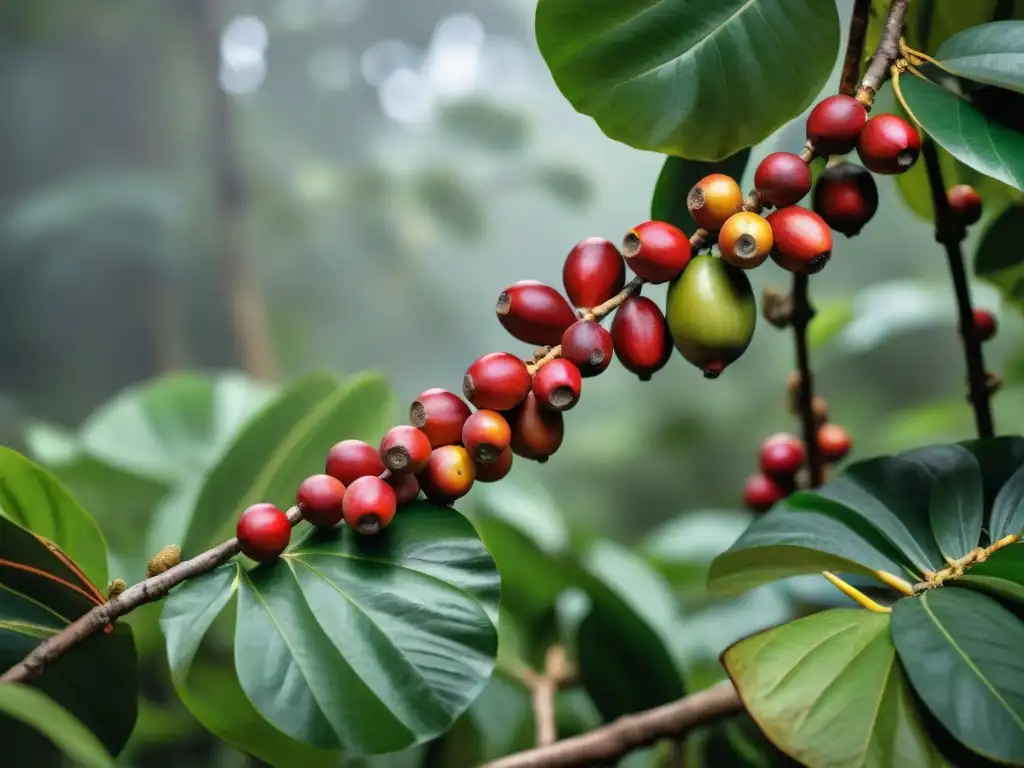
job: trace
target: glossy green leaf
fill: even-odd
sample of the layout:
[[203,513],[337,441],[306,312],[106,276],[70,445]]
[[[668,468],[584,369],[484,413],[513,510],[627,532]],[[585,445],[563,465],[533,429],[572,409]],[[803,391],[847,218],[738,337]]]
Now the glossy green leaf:
[[1019,244],[1024,236],[1024,207],[1017,205],[1011,205],[987,227],[976,250],[974,264],[975,273],[980,278],[996,287],[1007,301],[1014,304],[1019,311],[1024,308],[1024,256]]
[[724,174],[740,181],[743,176],[750,158],[750,149],[745,149],[731,155],[720,162],[706,162],[687,160],[677,157],[667,157],[656,183],[651,204],[651,220],[670,222],[690,236],[699,228],[688,211],[687,196],[696,183],[709,174],[716,173]]
[[877,766],[915,766],[935,768],[946,765],[925,732],[889,635],[889,616],[856,609],[832,609],[797,620],[738,642],[723,653],[723,661],[749,713],[776,746],[810,768],[873,768]]
[[107,582],[107,547],[99,527],[95,521],[54,477],[28,459],[9,449],[0,447],[0,514],[60,547],[101,591],[106,588]]
[[392,525],[376,538],[361,538],[346,528],[314,532],[280,559],[246,572],[233,563],[222,566],[197,587],[189,583],[169,596],[162,621],[173,673],[180,681],[211,621],[233,598],[236,602],[235,664],[242,689],[260,716],[294,739],[325,749],[342,749],[348,754],[393,752],[445,732],[482,690],[492,670],[497,647],[498,571],[471,524],[454,510],[419,502],[404,509]]
[[[965,441],[959,443],[976,455],[981,467],[984,486],[986,517],[986,526],[990,535],[990,539],[995,540],[1013,531],[998,529],[993,523],[995,502],[1002,490],[1024,462],[1024,438],[1013,436]],[[1000,519],[1010,521],[1005,513],[1000,513]],[[1008,492],[1004,500],[1008,502],[1010,498]]]
[[1009,89],[1024,93],[1024,21],[1010,20],[978,25],[965,30],[946,40],[939,48],[934,57],[942,63],[943,67],[957,75],[971,80]]
[[1024,465],[1013,474],[1002,488],[994,501],[990,519],[990,535],[993,540],[997,540],[1011,534],[1020,535],[1024,530]]
[[[42,735],[77,765],[87,768],[113,768],[114,762],[104,747],[90,731],[66,709],[38,690],[21,684],[2,684],[0,688],[0,713],[25,724]],[[37,754],[21,764],[38,764],[44,754]],[[4,744],[5,760],[19,760],[8,751],[12,745]]]
[[896,603],[892,615],[892,635],[902,664],[917,694],[940,722],[956,739],[976,752],[991,759],[1017,764],[1024,762],[1024,658],[1020,651],[1024,644],[1024,623],[993,599],[972,590],[941,588]]
[[972,565],[965,576],[954,583],[977,589],[1014,602],[1024,604],[1024,545],[1015,544],[996,551],[983,562]]
[[[605,0],[597,5],[587,0],[539,0],[535,17],[537,43],[559,89],[576,110],[593,118],[607,136],[634,147],[702,161],[718,161],[759,142],[808,107],[823,86],[839,53],[839,20],[834,3],[807,3],[802,0],[647,0]],[[800,50],[799,66],[794,63],[792,51]]]
[[949,558],[960,558],[979,545],[984,515],[984,498],[982,477],[979,462],[973,454],[961,446],[950,445],[931,448],[932,459],[937,459],[940,452],[944,454],[948,463],[936,474],[929,501],[929,514],[935,538],[943,555]]

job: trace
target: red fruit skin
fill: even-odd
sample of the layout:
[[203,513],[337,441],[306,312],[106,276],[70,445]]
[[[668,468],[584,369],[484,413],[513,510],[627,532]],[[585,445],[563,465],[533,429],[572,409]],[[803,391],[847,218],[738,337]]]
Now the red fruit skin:
[[420,485],[416,476],[411,474],[390,475],[387,481],[395,492],[397,504],[401,506],[408,504],[415,500],[418,496],[420,492]]
[[451,444],[457,444],[461,441],[462,429],[471,412],[469,405],[455,393],[439,388],[432,388],[421,393],[411,405],[409,418],[410,424],[426,434],[433,448]]
[[534,280],[524,280],[514,284],[500,294],[496,306],[497,316],[504,328],[515,338],[528,344],[553,346],[559,343],[562,332],[578,319],[568,301],[552,287]]
[[812,178],[810,167],[797,155],[787,152],[776,152],[770,154],[763,159],[755,171],[754,182],[755,189],[762,204],[779,208],[795,204],[811,190]]
[[821,155],[846,154],[854,148],[867,120],[867,112],[865,106],[851,96],[837,94],[824,99],[813,108],[807,120],[807,139],[814,142],[817,153]]
[[487,464],[476,463],[476,481],[486,483],[497,482],[504,478],[510,473],[513,462],[514,455],[511,446],[502,451],[496,460]]
[[466,495],[473,485],[476,475],[476,466],[465,449],[460,446],[445,446],[434,450],[427,467],[419,476],[421,487],[428,499],[438,504],[450,504]]
[[963,226],[970,226],[978,222],[982,216],[983,208],[982,199],[974,188],[966,184],[960,184],[949,189],[947,193],[947,199],[951,209]]
[[613,319],[611,330],[615,354],[626,369],[637,375],[641,381],[646,381],[666,364],[671,355],[673,345],[665,316],[657,305],[647,297],[631,296],[619,307]]
[[611,361],[613,353],[613,342],[611,334],[600,323],[590,320],[579,320],[566,330],[561,339],[561,351],[564,358],[575,365],[583,378],[596,376],[606,370]]
[[511,440],[511,428],[504,416],[493,410],[480,410],[471,415],[464,426],[463,435],[463,444],[473,461],[479,464],[486,464],[497,460],[502,452],[509,447]]
[[819,452],[824,460],[829,463],[834,463],[840,461],[848,454],[852,447],[852,441],[848,432],[841,426],[829,423],[823,425],[818,429],[816,438]]
[[860,135],[857,146],[858,154],[864,166],[873,173],[889,175],[903,173],[915,163],[920,153],[921,142],[917,130],[901,117],[891,114],[881,114],[873,117],[867,121]]
[[355,480],[347,489],[343,503],[344,521],[355,531],[363,535],[374,535],[391,523],[395,515],[397,507],[397,497],[393,488],[387,482],[377,477],[365,476]]
[[996,335],[997,329],[997,321],[994,315],[990,312],[984,309],[976,308],[973,312],[974,327],[979,341],[984,342],[990,340]]
[[385,467],[395,474],[414,474],[422,470],[426,465],[432,449],[431,443],[426,434],[416,427],[405,425],[392,427],[384,436],[380,444],[379,453]]
[[574,407],[581,395],[582,379],[580,371],[574,364],[563,357],[552,360],[535,372],[532,390],[538,401],[543,407],[556,411],[567,411]]
[[774,477],[788,478],[793,476],[804,464],[806,460],[806,453],[803,443],[795,436],[783,433],[778,433],[767,438],[761,445],[759,453],[759,463],[761,471],[767,475]]
[[828,224],[816,213],[800,206],[791,206],[774,211],[765,218],[773,229],[774,241],[772,259],[780,266],[792,272],[814,274],[821,271],[827,264],[830,258],[833,245],[833,238]]
[[296,496],[303,518],[315,526],[324,527],[333,527],[343,520],[342,506],[346,488],[338,479],[326,474],[317,474],[306,478],[299,486]]
[[563,265],[563,283],[566,294],[573,305],[583,309],[590,309],[603,303],[621,291],[625,283],[625,265],[622,256],[613,243],[603,238],[592,237],[581,241],[570,251]]
[[517,455],[543,463],[559,449],[564,436],[564,424],[562,413],[543,408],[532,391],[521,405],[510,416],[509,421],[512,428],[511,450]]
[[692,249],[687,235],[671,224],[658,221],[648,221],[637,226],[625,236],[622,248],[623,257],[630,268],[637,276],[650,283],[656,284],[668,282],[676,277],[686,266],[692,258]]
[[358,478],[366,475],[378,476],[386,470],[377,450],[365,442],[357,440],[344,440],[334,445],[328,453],[325,468],[326,473],[342,482],[347,488]]
[[825,168],[818,180],[814,190],[813,208],[832,229],[849,237],[856,236],[877,211],[879,201],[877,187],[873,177],[867,170],[853,163],[842,162]]
[[467,400],[477,408],[501,411],[508,410],[520,404],[530,391],[532,386],[532,378],[525,362],[511,354],[502,352],[495,352],[483,356],[470,365],[463,379],[463,391]]
[[258,503],[250,506],[242,514],[236,526],[236,534],[241,552],[254,561],[263,562],[276,558],[286,549],[290,540],[291,528],[286,513],[272,504],[266,503]]
[[772,478],[768,477],[763,474],[758,473],[748,477],[745,482],[743,498],[744,504],[754,512],[762,513],[767,511],[776,503],[789,494],[789,488]]

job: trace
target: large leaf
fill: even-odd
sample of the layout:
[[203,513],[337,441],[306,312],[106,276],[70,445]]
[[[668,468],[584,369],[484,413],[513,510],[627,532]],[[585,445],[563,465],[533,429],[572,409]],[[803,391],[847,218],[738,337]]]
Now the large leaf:
[[651,220],[670,222],[688,234],[694,233],[698,227],[688,210],[687,196],[696,183],[706,176],[713,173],[721,173],[741,181],[750,157],[750,149],[744,149],[719,162],[706,162],[687,160],[677,157],[667,157],[657,180],[651,204]]
[[935,57],[944,67],[960,77],[1024,93],[1024,21],[1010,20],[978,25],[965,30],[946,40],[936,52]]
[[[759,142],[805,109],[823,86],[838,55],[839,23],[834,2],[809,3],[801,0],[615,0],[539,0],[536,13],[537,43],[559,89],[577,111],[594,118],[607,136],[634,147],[702,161],[718,161]],[[799,63],[792,54],[799,50]]]
[[195,651],[216,615],[236,599],[235,664],[242,689],[260,716],[294,739],[325,749],[344,749],[348,754],[392,752],[436,736],[448,729],[481,691],[491,673],[497,646],[498,571],[469,522],[453,510],[420,502],[404,509],[387,531],[371,539],[359,537],[347,529],[316,531],[278,560],[245,573],[235,561],[173,592],[162,616],[172,671],[177,681],[186,677]]
[[900,659],[915,690],[934,715],[955,738],[976,752],[991,759],[1016,764],[1024,763],[1024,658],[1019,650],[1024,646],[1024,623],[994,600],[973,590],[940,588],[896,603],[892,616],[892,634]]
[[1014,303],[1019,311],[1024,307],[1024,257],[1018,244],[1024,236],[1024,207],[1017,205],[1011,205],[994,221],[986,229],[976,251],[974,265],[976,275],[995,286],[1007,301]]
[[994,511],[996,500],[1002,493],[1004,502],[1013,501],[1009,490],[1004,494],[1003,489],[1024,462],[1024,438],[1015,436],[1001,437],[966,441],[959,443],[976,455],[979,461],[983,476],[987,528],[991,539],[996,541],[1012,531],[1007,527],[1012,517],[1007,508],[997,516]]
[[929,502],[929,513],[933,532],[943,555],[948,558],[961,558],[978,545],[984,518],[984,492],[980,464],[974,455],[962,446],[950,445],[930,449],[934,459],[942,452],[949,463],[936,475]]
[[[102,744],[73,714],[40,691],[20,684],[0,684],[0,714],[21,722],[41,734],[64,755],[83,768],[113,768],[114,762]],[[20,760],[9,751],[12,746],[23,754],[24,765],[43,765],[48,756],[48,745],[35,754],[29,754],[23,749],[24,745],[15,745],[4,744],[5,760]]]
[[723,653],[723,661],[749,713],[775,745],[810,768],[872,768],[876,766],[940,767],[946,765],[925,732],[889,635],[889,616],[856,609],[830,609],[742,640]]
[[1024,529],[1024,465],[1014,473],[1000,490],[994,502],[990,518],[990,535],[994,541],[1009,535],[1020,535]]

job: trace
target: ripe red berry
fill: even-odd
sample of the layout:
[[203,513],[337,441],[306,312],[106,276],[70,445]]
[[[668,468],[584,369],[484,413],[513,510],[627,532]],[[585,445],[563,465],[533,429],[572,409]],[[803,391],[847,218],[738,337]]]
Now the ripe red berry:
[[613,243],[603,238],[591,237],[580,242],[568,254],[563,267],[563,282],[567,296],[573,305],[579,308],[590,309],[603,303],[621,291],[625,283],[625,265],[621,255]]
[[981,197],[974,188],[966,184],[960,184],[948,189],[947,199],[951,209],[963,226],[971,226],[980,220],[983,209]]
[[822,270],[830,258],[833,245],[832,234],[827,224],[818,214],[799,206],[791,206],[774,211],[766,219],[773,230],[774,240],[772,258],[780,266],[792,272],[814,274]]
[[710,231],[716,231],[733,215],[743,209],[743,193],[735,179],[723,174],[715,173],[702,178],[688,193],[687,204],[689,212],[698,226]]
[[496,306],[497,316],[504,328],[515,338],[529,344],[554,346],[559,343],[562,332],[578,319],[567,300],[552,287],[534,280],[524,280],[514,284],[500,294]]
[[577,367],[582,377],[593,377],[607,369],[613,355],[613,342],[610,332],[596,321],[580,320],[568,328],[562,336],[561,345],[562,356]]
[[817,153],[824,156],[846,154],[855,146],[867,119],[867,111],[862,103],[850,96],[839,94],[826,98],[814,107],[807,120],[807,138],[814,143]]
[[510,447],[502,451],[496,460],[487,464],[476,463],[476,481],[486,483],[496,482],[502,479],[508,475],[512,467],[514,454]]
[[826,167],[819,178],[814,190],[813,208],[831,228],[849,237],[856,235],[875,213],[879,203],[876,183],[871,173],[856,164],[844,161]]
[[672,352],[673,345],[665,316],[655,303],[647,297],[631,296],[619,307],[614,317],[611,330],[615,353],[624,367],[638,376],[641,381],[646,381],[666,364]]
[[920,152],[921,142],[917,130],[904,119],[894,114],[881,114],[869,119],[861,132],[857,146],[858,154],[864,166],[874,173],[891,175],[906,172],[916,161]]
[[761,471],[773,477],[791,477],[803,466],[806,459],[806,453],[803,443],[795,436],[783,433],[778,433],[767,438],[760,447],[759,460]]
[[342,482],[327,474],[317,474],[306,478],[298,487],[296,498],[304,519],[316,526],[331,527],[341,522],[343,518],[342,506],[346,488]]
[[250,506],[242,514],[237,524],[236,534],[241,552],[254,561],[263,562],[276,558],[287,548],[291,533],[291,526],[285,512],[270,503],[258,503]]
[[622,254],[630,268],[637,276],[650,283],[665,283],[675,278],[691,260],[691,245],[686,234],[671,224],[658,221],[648,221],[637,226],[625,236],[622,248]]
[[470,365],[464,377],[463,384],[464,395],[476,408],[502,411],[511,409],[522,402],[532,387],[532,379],[525,362],[511,354],[502,352],[495,352],[483,356]]
[[426,468],[419,476],[421,487],[429,500],[442,504],[450,504],[466,495],[471,488],[476,476],[476,466],[465,449],[460,446],[445,446],[434,450]]
[[976,308],[973,312],[974,327],[979,341],[984,342],[989,340],[995,336],[997,331],[997,321],[995,316],[990,312],[984,309]]
[[486,464],[495,461],[505,449],[509,447],[511,440],[511,428],[504,416],[493,410],[480,410],[471,415],[463,429],[463,444],[473,461],[479,464]]
[[768,257],[772,250],[774,239],[773,231],[765,219],[752,212],[742,211],[729,218],[721,228],[718,239],[719,251],[722,259],[726,262],[742,269],[753,269],[762,264]]
[[397,499],[394,489],[386,482],[378,477],[364,476],[354,481],[347,489],[343,504],[344,519],[347,524],[358,533],[366,535],[376,534],[391,523],[396,513]]
[[580,371],[574,364],[563,357],[552,360],[535,372],[533,383],[533,392],[542,406],[557,411],[566,411],[574,407],[579,400],[581,393],[582,379]]
[[532,392],[514,412],[508,415],[512,431],[511,449],[516,455],[544,463],[561,445],[564,435],[564,424],[562,413],[543,408]]
[[410,503],[416,499],[420,492],[420,484],[415,475],[409,474],[397,474],[388,477],[387,482],[395,492],[397,504],[400,506]]
[[425,467],[432,449],[429,438],[420,430],[413,426],[403,425],[391,428],[384,436],[380,444],[379,453],[387,469],[396,474],[405,473],[415,474]]
[[789,489],[778,481],[763,474],[758,473],[748,477],[745,483],[743,498],[744,504],[754,512],[766,512],[776,503],[788,495]]
[[369,475],[378,476],[386,470],[377,450],[364,441],[348,439],[340,442],[333,446],[328,453],[324,472],[338,480],[348,488],[356,478]]
[[826,462],[833,463],[840,461],[848,454],[852,446],[852,440],[847,430],[836,424],[826,423],[818,429],[816,438],[820,454]]
[[763,159],[755,171],[754,182],[755,189],[762,204],[774,207],[783,207],[795,204],[810,191],[812,183],[810,167],[798,155],[787,152],[776,152],[770,154]]
[[453,392],[438,388],[432,388],[421,393],[410,407],[410,424],[426,434],[433,448],[444,445],[457,444],[461,441],[462,429],[471,412],[469,405]]

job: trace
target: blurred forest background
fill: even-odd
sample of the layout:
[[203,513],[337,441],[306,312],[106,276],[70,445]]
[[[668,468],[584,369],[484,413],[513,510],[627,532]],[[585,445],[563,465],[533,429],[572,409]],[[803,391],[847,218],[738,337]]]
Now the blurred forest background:
[[[0,5],[0,346],[0,427],[5,444],[36,455],[124,389],[175,371],[241,371],[258,380],[286,382],[312,370],[381,371],[392,381],[401,408],[428,386],[458,390],[467,363],[487,351],[529,352],[507,336],[493,316],[494,299],[506,285],[526,277],[560,285],[562,260],[578,239],[597,234],[617,242],[630,227],[648,218],[652,191],[664,158],[610,142],[558,94],[532,39],[533,0],[69,0],[10,0]],[[576,530],[634,544],[662,522],[688,511],[735,510],[763,436],[797,427],[785,407],[785,381],[793,360],[792,337],[761,321],[749,352],[719,380],[707,381],[679,357],[643,385],[617,365],[585,388],[559,453],[543,467],[519,461],[514,476],[543,485]],[[897,185],[880,176],[880,213],[858,238],[838,238],[831,266],[812,281],[814,366],[833,419],[855,435],[855,458],[969,436],[972,428],[945,260],[928,224],[903,199],[926,195],[922,168]],[[999,433],[1019,432],[1024,424],[1024,324],[993,288],[975,284],[975,303],[997,313],[1002,332],[986,349],[988,367],[1007,380],[994,405]],[[212,754],[211,738],[160,690],[152,690],[127,760],[140,760],[147,743],[171,740],[194,757]],[[777,149],[797,151],[803,141],[803,115],[755,150],[742,186],[749,189],[756,160]],[[735,516],[719,531],[711,514],[687,536],[724,548],[737,533]],[[750,274],[756,288],[788,285],[787,275],[771,264]],[[241,754],[218,746],[212,765],[240,764]],[[877,110],[893,108],[887,90]]]

